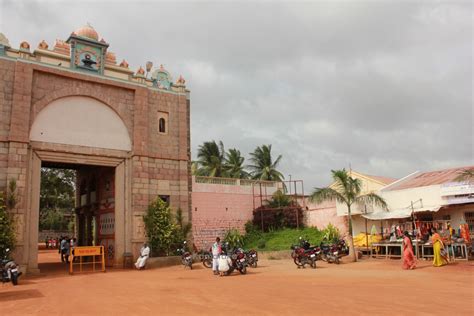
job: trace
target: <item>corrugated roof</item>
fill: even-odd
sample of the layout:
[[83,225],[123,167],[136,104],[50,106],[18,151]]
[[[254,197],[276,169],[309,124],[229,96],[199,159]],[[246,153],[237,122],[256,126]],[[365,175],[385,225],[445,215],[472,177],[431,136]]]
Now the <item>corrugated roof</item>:
[[446,169],[435,171],[423,172],[416,175],[405,180],[395,184],[386,190],[399,190],[418,187],[428,186],[446,183],[453,182],[455,178],[459,176],[462,171],[468,169],[473,169],[474,166],[464,166],[466,167],[461,167]]
[[376,176],[372,175],[362,174],[370,178],[388,185],[398,180],[399,179],[394,178],[381,176]]

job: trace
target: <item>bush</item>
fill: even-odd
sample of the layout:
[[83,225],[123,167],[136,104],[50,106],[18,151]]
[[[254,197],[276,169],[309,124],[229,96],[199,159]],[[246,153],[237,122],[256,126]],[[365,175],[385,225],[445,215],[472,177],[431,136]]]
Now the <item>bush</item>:
[[266,243],[265,239],[261,238],[263,239],[259,239],[257,243],[257,248],[260,249],[264,249],[266,245]]
[[0,192],[0,258],[4,258],[7,248],[13,250],[15,246],[15,241],[14,222],[11,214],[7,211],[4,199],[2,194]]
[[171,247],[176,241],[178,229],[178,225],[174,222],[169,205],[159,197],[155,201],[150,204],[146,214],[143,218],[146,232],[153,254],[160,255],[169,255]]
[[[263,231],[267,232],[271,230],[276,230],[286,228],[296,228],[298,225],[301,229],[303,226],[303,220],[304,220],[302,207],[298,206],[290,206],[282,208],[270,208],[263,206],[253,211],[253,224],[261,229],[262,221],[262,215],[263,217]],[[298,223],[296,217],[296,216],[298,216]]]
[[243,239],[244,239],[239,230],[235,229],[231,229],[227,231],[224,237],[224,242],[228,242],[230,247],[231,248],[238,247],[242,247],[243,245]]
[[334,242],[340,239],[340,234],[339,229],[330,223],[323,229],[323,239],[328,242]]

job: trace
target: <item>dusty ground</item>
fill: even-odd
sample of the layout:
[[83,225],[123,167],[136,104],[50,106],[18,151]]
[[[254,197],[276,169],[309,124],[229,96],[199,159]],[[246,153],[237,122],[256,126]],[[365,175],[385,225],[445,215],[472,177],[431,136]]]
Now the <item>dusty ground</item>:
[[[336,315],[473,315],[474,305],[474,264],[465,262],[439,268],[431,267],[429,262],[420,262],[417,270],[405,271],[400,268],[400,261],[374,260],[351,263],[344,263],[339,266],[318,262],[318,269],[297,269],[291,260],[261,260],[258,269],[250,269],[247,275],[236,274],[226,277],[217,277],[197,262],[192,271],[184,270],[181,266],[141,271],[110,270],[105,273],[93,273],[70,276],[65,272],[65,267],[57,263],[42,264],[43,272],[42,276],[21,278],[19,286],[14,287],[10,284],[0,287],[0,315],[130,315],[219,314],[240,312],[246,315],[292,315],[301,314]],[[42,251],[40,257],[42,262],[57,261],[59,257],[55,251]]]

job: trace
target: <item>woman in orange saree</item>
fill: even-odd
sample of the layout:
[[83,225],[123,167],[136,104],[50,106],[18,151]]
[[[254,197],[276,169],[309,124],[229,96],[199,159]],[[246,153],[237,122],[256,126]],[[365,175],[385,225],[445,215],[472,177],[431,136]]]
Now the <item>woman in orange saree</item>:
[[441,254],[441,251],[444,250],[444,245],[440,236],[437,232],[435,228],[432,229],[433,232],[432,237],[433,247],[434,257],[433,262],[433,266],[438,267],[442,266],[447,264],[447,260],[446,257]]
[[402,268],[405,269],[414,269],[416,266],[416,260],[414,255],[413,250],[412,242],[407,231],[404,232],[403,243],[403,263]]

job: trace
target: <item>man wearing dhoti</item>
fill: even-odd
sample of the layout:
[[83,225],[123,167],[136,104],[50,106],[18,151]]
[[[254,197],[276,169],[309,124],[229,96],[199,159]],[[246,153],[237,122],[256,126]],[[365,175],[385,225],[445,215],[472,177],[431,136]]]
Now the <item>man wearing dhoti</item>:
[[150,249],[147,243],[146,244],[145,242],[140,251],[140,255],[135,264],[136,268],[139,269],[143,269],[145,266],[146,262],[149,257],[150,253]]

